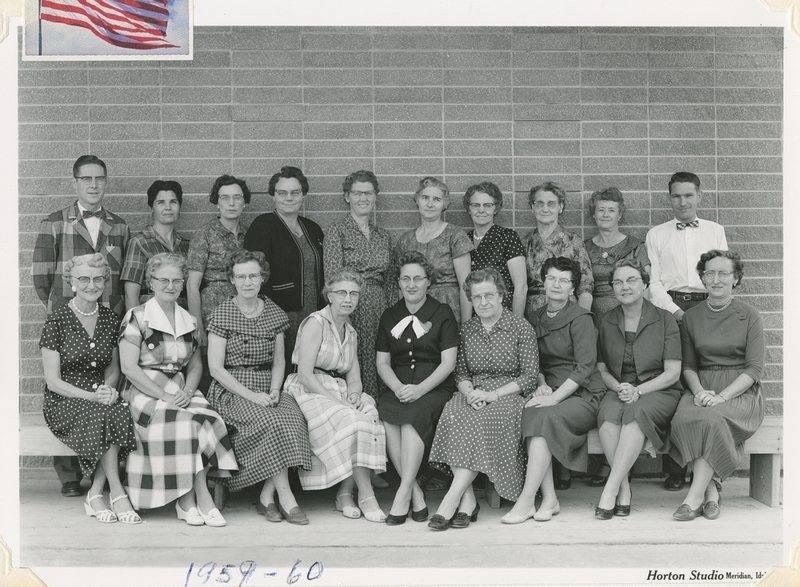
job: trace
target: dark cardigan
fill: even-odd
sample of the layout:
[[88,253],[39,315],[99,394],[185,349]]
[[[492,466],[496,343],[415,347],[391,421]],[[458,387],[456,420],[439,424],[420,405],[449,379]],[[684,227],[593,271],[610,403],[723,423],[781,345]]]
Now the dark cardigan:
[[[273,212],[258,216],[252,223],[245,236],[244,249],[263,252],[270,267],[270,277],[261,287],[261,293],[266,295],[281,308],[285,311],[301,310],[304,304],[303,295],[303,262],[301,250],[285,223]],[[317,275],[317,308],[321,309],[326,305],[320,292],[324,284],[323,261],[323,231],[317,223],[298,215],[299,224],[315,252]]]

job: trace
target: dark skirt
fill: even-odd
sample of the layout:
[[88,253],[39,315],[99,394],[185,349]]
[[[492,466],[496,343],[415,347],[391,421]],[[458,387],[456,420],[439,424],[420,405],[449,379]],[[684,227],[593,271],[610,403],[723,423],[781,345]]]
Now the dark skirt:
[[681,390],[669,388],[661,391],[648,393],[640,396],[636,402],[630,403],[621,402],[616,393],[608,390],[601,401],[597,417],[597,424],[598,428],[606,421],[616,425],[624,425],[635,421],[646,437],[652,444],[657,453],[666,453],[669,449],[669,425],[677,407],[681,396]]
[[453,396],[452,391],[437,387],[412,403],[406,404],[400,402],[395,394],[388,390],[380,396],[377,402],[377,407],[381,420],[389,424],[396,425],[410,424],[417,433],[425,445],[426,451],[430,450],[433,440],[436,427],[445,405]]
[[563,465],[572,470],[584,472],[588,470],[588,456],[587,433],[596,427],[598,406],[600,402],[599,397],[584,389],[580,388],[555,406],[540,408],[533,407],[525,408],[522,413],[522,438],[543,437],[554,457]]

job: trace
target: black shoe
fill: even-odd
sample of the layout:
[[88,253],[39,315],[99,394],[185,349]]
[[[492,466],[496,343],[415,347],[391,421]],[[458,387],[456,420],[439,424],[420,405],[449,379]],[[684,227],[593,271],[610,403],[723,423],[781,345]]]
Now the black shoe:
[[720,508],[722,500],[721,493],[722,485],[716,480],[712,480],[717,488],[718,496],[718,501],[707,501],[703,506],[702,516],[709,520],[714,520],[718,518],[720,514]]
[[411,517],[414,522],[425,522],[428,518],[429,512],[427,506],[421,510],[417,511],[412,510]]
[[408,513],[401,515],[397,515],[387,514],[385,522],[387,526],[395,526],[404,524],[407,521]]
[[62,484],[61,492],[62,496],[69,497],[78,497],[83,495],[83,491],[79,481],[70,481]]
[[[624,517],[629,516],[631,511],[631,504],[626,505],[622,505],[617,503],[614,508],[613,512],[615,516]],[[632,488],[630,492],[631,493],[630,497],[632,502]]]
[[478,514],[480,510],[480,506],[477,502],[476,505],[471,515],[465,512],[458,512],[451,522],[451,528],[465,528],[469,526],[470,522],[477,522]]
[[556,479],[554,482],[554,486],[556,490],[565,490],[571,488],[571,477],[566,479]]
[[679,491],[683,489],[685,484],[685,478],[683,474],[671,474],[664,480],[664,489],[671,491]]
[[595,506],[595,518],[601,520],[609,520],[613,518],[615,512],[611,509],[606,509]]
[[599,488],[600,487],[604,487],[608,479],[608,476],[599,475],[595,475],[591,477],[591,478],[588,484],[591,487]]
[[437,513],[429,520],[428,527],[434,530],[446,530],[450,527],[451,523],[455,517],[455,515],[449,519],[447,519]]

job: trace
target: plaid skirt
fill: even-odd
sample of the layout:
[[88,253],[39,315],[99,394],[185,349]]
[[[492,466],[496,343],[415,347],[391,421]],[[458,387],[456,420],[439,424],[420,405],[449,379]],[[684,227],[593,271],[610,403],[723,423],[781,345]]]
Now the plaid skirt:
[[[128,455],[126,466],[127,472],[126,490],[134,509],[156,508],[167,504],[192,490],[196,474],[209,465],[218,477],[226,477],[238,468],[224,421],[211,407],[200,391],[195,391],[190,403],[186,408],[179,408],[163,400],[150,397],[131,386],[123,393],[133,415],[137,449]],[[163,372],[144,369],[145,373],[167,392],[172,393],[183,387],[184,382],[182,372],[171,377]]]
[[326,389],[337,395],[343,401],[337,401],[327,397],[307,392],[296,374],[290,374],[284,385],[284,391],[294,397],[308,424],[309,438],[313,452],[311,471],[299,470],[299,476],[303,489],[322,489],[330,487],[351,476],[355,465],[381,472],[386,470],[386,455],[385,432],[377,411],[374,399],[365,393],[361,396],[362,404],[359,410],[346,403],[347,386],[344,380],[322,373],[316,373],[317,377]]
[[[224,418],[239,466],[239,471],[224,481],[233,490],[238,490],[265,480],[290,467],[298,467],[310,470],[312,456],[305,419],[292,395],[282,393],[278,404],[273,407],[260,406],[234,393],[229,392],[215,380],[209,389],[208,398],[213,408]],[[229,368],[230,373],[249,390],[269,390],[271,372]]]

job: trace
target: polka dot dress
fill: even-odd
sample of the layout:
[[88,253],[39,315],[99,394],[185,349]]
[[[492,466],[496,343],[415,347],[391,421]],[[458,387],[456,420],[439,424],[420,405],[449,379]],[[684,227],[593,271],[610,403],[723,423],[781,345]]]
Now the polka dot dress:
[[[128,406],[119,398],[115,404],[109,406],[84,399],[64,397],[46,388],[43,409],[45,420],[52,433],[76,453],[84,476],[91,476],[99,461],[112,445],[118,445],[120,461],[136,446],[133,423]],[[94,336],[90,336],[69,305],[65,304],[53,312],[46,321],[39,344],[40,348],[46,348],[60,354],[62,380],[86,391],[93,391],[104,383],[104,371],[113,359],[113,351],[116,347],[116,335],[119,325],[119,318],[112,310],[100,305]]]
[[469,406],[464,395],[458,391],[445,407],[437,426],[429,461],[438,468],[459,467],[485,473],[494,484],[497,491],[503,498],[516,501],[523,486],[525,453],[521,441],[521,416],[526,398],[535,390],[538,373],[538,352],[535,332],[526,320],[504,309],[502,316],[490,331],[486,330],[478,317],[474,317],[463,325],[456,369],[456,382],[471,381],[475,389],[493,391],[511,382],[519,383],[521,393],[506,396],[477,410]]

